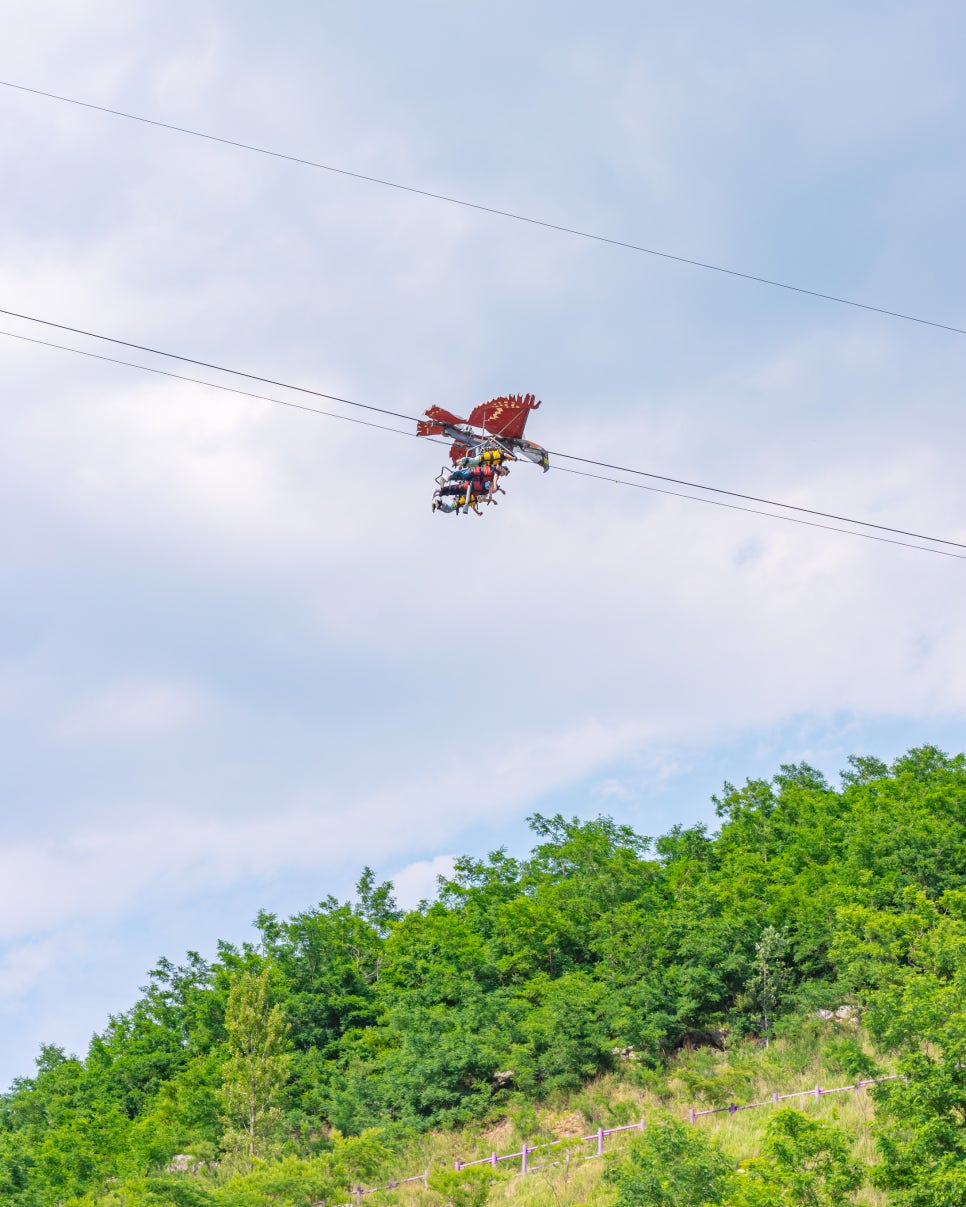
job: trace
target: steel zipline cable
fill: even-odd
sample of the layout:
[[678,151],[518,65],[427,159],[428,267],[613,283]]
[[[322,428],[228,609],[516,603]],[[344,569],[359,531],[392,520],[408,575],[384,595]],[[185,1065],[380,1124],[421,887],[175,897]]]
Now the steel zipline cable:
[[[943,545],[966,550],[965,543],[918,533],[715,487],[557,451],[550,450],[552,456],[600,468],[700,490],[849,524],[854,528],[845,528],[728,502],[568,467],[556,466],[557,471],[720,507],[966,561],[966,555],[932,546]],[[416,433],[281,398],[215,382],[11,331],[0,330],[0,336],[209,388],[416,439],[426,440]],[[157,356],[319,398],[412,423],[419,422],[416,417],[302,386],[166,351],[153,347],[0,308],[0,314]],[[906,536],[932,543],[920,545],[893,538]],[[856,528],[871,528],[894,536],[879,536]],[[433,441],[448,445],[450,441]]]
[[17,319],[65,332],[162,357],[198,367],[210,369],[260,383],[274,386],[400,419],[415,422],[414,417],[305,387],[265,377],[126,340],[6,309],[0,309],[0,314]]
[[966,328],[860,301],[651,247],[426,189],[214,134],[5,80],[0,80],[1,87],[229,147],[284,161],[498,217],[664,260],[856,309],[965,336]]
[[[167,370],[58,343],[0,329],[0,336],[46,348],[66,352],[102,362],[134,369],[182,382],[200,385],[219,391],[270,403],[324,417],[335,419],[408,437],[416,437],[416,433],[365,420],[316,407],[242,389]],[[337,399],[351,405],[360,406],[364,404]],[[334,396],[319,393],[319,397],[336,399]],[[449,443],[436,440],[431,443]],[[394,412],[381,412],[392,416]],[[399,417],[409,419],[408,415]]]
[[552,456],[622,473],[651,479],[751,502],[759,503],[825,519],[834,520],[894,534],[951,546],[966,549],[966,543],[941,538],[828,512],[740,492],[697,483],[651,472],[616,465],[575,455],[549,450]]
[[[932,553],[958,560],[966,560],[966,554],[955,553],[945,549],[934,548],[871,533],[842,528],[832,525],[731,503],[716,499],[704,498],[647,484],[566,467],[554,466],[556,471],[580,476],[677,498],[686,499],[727,509],[842,534],[925,552]],[[927,540],[936,540],[930,537],[922,537]],[[957,542],[943,542],[953,544]]]

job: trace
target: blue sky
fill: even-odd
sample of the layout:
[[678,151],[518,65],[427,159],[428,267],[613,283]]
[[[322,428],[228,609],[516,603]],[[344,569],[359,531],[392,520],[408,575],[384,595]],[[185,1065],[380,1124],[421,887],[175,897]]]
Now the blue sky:
[[[712,816],[711,792],[804,758],[834,777],[852,751],[890,758],[923,741],[961,750],[966,691],[961,563],[564,475],[514,471],[507,500],[481,520],[430,515],[435,447],[0,338],[3,589],[0,593],[3,842],[0,846],[0,1085],[29,1070],[40,1041],[80,1050],[111,1013],[129,1006],[154,959],[244,938],[257,908],[288,912],[350,890],[367,862],[414,903],[456,852],[526,847],[529,812],[611,813],[649,834]],[[413,414],[435,402],[461,411],[497,393],[534,390],[543,401],[530,433],[551,447],[963,540],[964,337],[805,298],[0,89],[0,305]],[[966,174],[957,150],[966,110],[961,68],[966,18],[959,4],[661,5],[491,4],[173,3],[42,1],[0,16],[0,78],[965,327],[961,272]]]

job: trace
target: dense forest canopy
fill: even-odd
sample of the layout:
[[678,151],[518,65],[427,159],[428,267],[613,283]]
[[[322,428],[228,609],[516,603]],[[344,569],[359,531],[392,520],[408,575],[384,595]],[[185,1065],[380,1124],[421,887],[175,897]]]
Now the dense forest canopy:
[[[886,765],[872,758],[852,758],[837,790],[808,765],[783,766],[773,780],[726,786],[715,802],[721,828],[679,827],[653,840],[606,816],[587,822],[534,815],[531,854],[460,858],[434,900],[402,913],[385,885],[364,870],[354,904],[329,899],[286,920],[265,912],[256,918],[257,940],[240,948],[224,943],[211,963],[190,952],[180,965],[160,959],[134,1007],[112,1018],[81,1060],[52,1045],[41,1050],[34,1075],[18,1080],[0,1100],[0,1198],[14,1207],[39,1207],[70,1202],[248,1202],[239,1188],[298,1165],[325,1193],[367,1167],[393,1135],[492,1118],[513,1103],[578,1085],[613,1067],[623,1050],[656,1070],[679,1045],[770,1033],[783,1018],[851,1002],[861,1009],[877,1045],[900,1056],[915,1076],[883,1092],[880,1182],[902,1203],[964,1202],[966,1031],[966,760],[926,746]],[[235,1199],[197,1188],[163,1189],[165,1166],[180,1152],[214,1163],[235,1178]],[[143,1198],[120,1199],[117,1187],[137,1184]]]

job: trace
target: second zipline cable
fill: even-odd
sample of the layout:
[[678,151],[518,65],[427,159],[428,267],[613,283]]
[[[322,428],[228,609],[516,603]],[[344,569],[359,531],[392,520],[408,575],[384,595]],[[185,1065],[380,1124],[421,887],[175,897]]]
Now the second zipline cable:
[[0,79],[0,86],[13,90],[241,150],[296,164],[536,227],[749,282],[960,335],[966,335],[965,328],[744,271],[519,213],[361,172],[194,129]]

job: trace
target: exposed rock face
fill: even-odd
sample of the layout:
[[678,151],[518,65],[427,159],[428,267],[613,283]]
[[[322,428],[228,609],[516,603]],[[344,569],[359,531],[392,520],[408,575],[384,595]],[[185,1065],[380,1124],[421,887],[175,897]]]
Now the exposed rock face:
[[823,1021],[854,1022],[858,1020],[859,1012],[854,1006],[848,1005],[843,1005],[833,1010],[821,1009],[815,1012],[815,1017]]
[[197,1174],[206,1168],[206,1164],[190,1154],[175,1154],[165,1168],[165,1172],[174,1173],[186,1173]]

